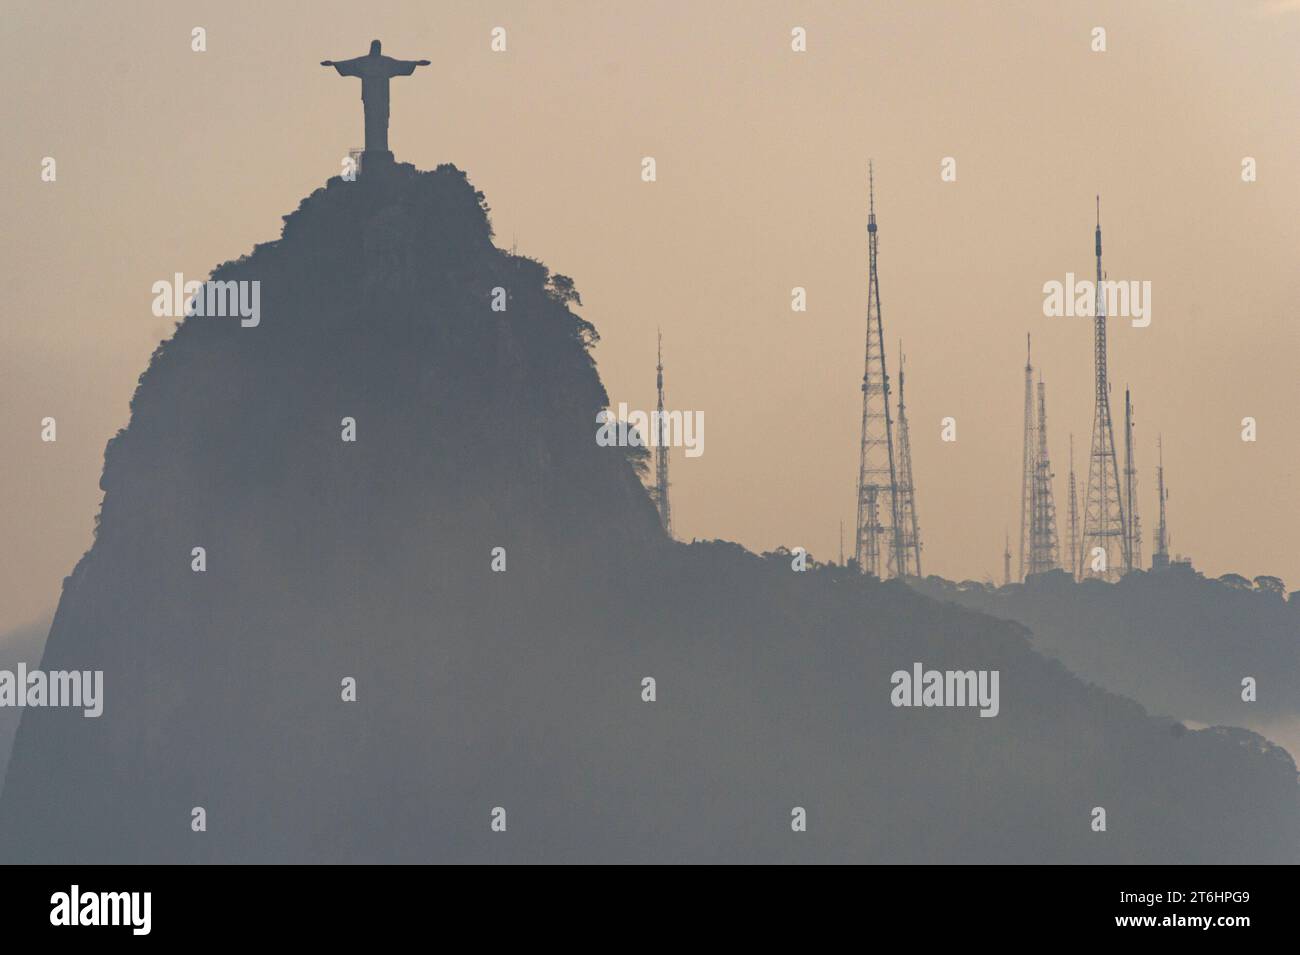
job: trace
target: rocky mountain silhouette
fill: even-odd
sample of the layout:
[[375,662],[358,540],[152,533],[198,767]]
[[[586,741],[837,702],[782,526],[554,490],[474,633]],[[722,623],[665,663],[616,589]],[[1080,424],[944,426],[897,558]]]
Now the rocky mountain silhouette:
[[[157,351],[132,400],[130,424],[107,445],[95,543],[66,580],[41,667],[104,670],[104,716],[91,720],[71,708],[24,711],[0,805],[0,858],[7,861],[668,862],[1296,862],[1300,856],[1300,801],[1295,764],[1285,752],[1244,730],[1193,730],[1073,676],[1061,663],[1033,651],[1026,628],[827,565],[796,573],[787,553],[758,556],[726,542],[672,543],[663,534],[641,480],[641,450],[597,445],[596,414],[609,403],[590,354],[596,337],[567,278],[494,246],[487,205],[458,169],[393,166],[350,183],[334,178],[285,219],[282,237],[214,270],[214,280],[261,282],[261,323],[191,315]],[[994,719],[969,708],[893,707],[890,675],[920,662],[928,669],[997,669],[1002,697]],[[354,419],[356,441],[342,441],[343,418]],[[193,547],[205,548],[206,570],[193,570]],[[806,811],[807,831],[791,829],[795,808]],[[1105,808],[1106,831],[1093,831],[1095,807]],[[505,571],[493,570],[494,548],[505,548]],[[355,679],[355,703],[339,689]]]

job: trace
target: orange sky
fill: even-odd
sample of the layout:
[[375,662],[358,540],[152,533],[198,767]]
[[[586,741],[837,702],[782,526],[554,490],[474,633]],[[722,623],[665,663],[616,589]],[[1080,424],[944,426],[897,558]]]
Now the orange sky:
[[[672,461],[678,536],[733,539],[755,549],[801,544],[823,559],[837,555],[840,520],[852,549],[865,294],[866,159],[875,157],[885,335],[908,350],[908,403],[926,572],[1000,580],[1003,533],[1018,526],[1024,334],[1031,333],[1046,384],[1058,507],[1064,527],[1068,433],[1081,462],[1092,425],[1091,327],[1086,319],[1043,317],[1043,282],[1092,271],[1093,194],[1101,193],[1108,275],[1153,283],[1153,324],[1144,330],[1111,323],[1110,368],[1120,417],[1125,384],[1134,388],[1145,552],[1155,523],[1155,434],[1163,432],[1173,546],[1209,573],[1277,574],[1300,588],[1297,397],[1300,218],[1300,2],[938,3],[38,3],[10,1],[0,22],[4,130],[3,338],[0,351],[0,632],[53,610],[62,580],[90,542],[105,441],[126,422],[133,385],[169,324],[151,315],[151,284],[179,272],[194,278],[278,235],[281,216],[338,170],[347,148],[362,145],[359,84],[317,64],[362,54],[375,36],[392,56],[431,59],[434,65],[393,83],[391,143],[399,158],[427,169],[447,160],[466,170],[491,203],[498,239],[573,277],[602,339],[595,355],[613,403],[653,406],[655,329],[663,327],[669,405],[706,414],[706,454]],[[791,287],[808,288],[809,312],[790,312]],[[42,417],[58,418],[58,443],[40,442]],[[808,29],[808,52],[790,51],[791,27]],[[657,158],[658,182],[640,182],[641,158]],[[1241,442],[1240,420],[1258,418],[1259,441]],[[490,52],[492,27],[507,28],[507,53]],[[939,440],[943,417],[958,419],[958,441]],[[57,182],[40,182],[42,157],[57,159]],[[1242,157],[1257,159],[1258,182],[1241,182]],[[957,159],[957,182],[939,180],[942,157]],[[207,52],[190,51],[192,27],[207,29]],[[1090,52],[1094,26],[1106,27],[1108,51]]]

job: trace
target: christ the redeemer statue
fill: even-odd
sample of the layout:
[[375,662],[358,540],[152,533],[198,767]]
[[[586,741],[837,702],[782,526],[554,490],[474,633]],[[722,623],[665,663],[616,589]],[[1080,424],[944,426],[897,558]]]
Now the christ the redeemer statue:
[[321,65],[334,67],[340,75],[361,77],[362,81],[362,94],[365,122],[365,156],[375,158],[391,158],[388,148],[387,133],[389,117],[389,81],[391,77],[411,75],[417,66],[431,65],[429,60],[407,61],[394,59],[381,54],[381,42],[373,39],[368,55],[341,62],[326,60]]

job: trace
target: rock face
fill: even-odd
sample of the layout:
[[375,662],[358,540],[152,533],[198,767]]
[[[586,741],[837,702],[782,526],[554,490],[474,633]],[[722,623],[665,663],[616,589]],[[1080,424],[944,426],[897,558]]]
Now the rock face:
[[[332,181],[287,218],[282,238],[214,271],[214,280],[261,282],[261,323],[244,329],[236,318],[187,317],[141,377],[129,426],[107,446],[97,539],[66,582],[41,667],[104,671],[104,716],[54,708],[24,712],[0,807],[0,858],[11,861],[1298,861],[1300,812],[1295,766],[1285,753],[1244,731],[1189,731],[1080,681],[1030,648],[1023,628],[825,566],[796,574],[785,555],[757,557],[732,544],[667,542],[640,480],[643,452],[596,444],[596,414],[608,401],[588,352],[595,330],[572,313],[572,284],[535,262],[494,248],[485,203],[457,169],[396,166],[354,182]],[[995,719],[968,708],[897,708],[890,704],[892,672],[925,668],[999,671],[1001,700]],[[1093,807],[1106,808],[1107,831],[1092,831]],[[792,831],[794,808],[806,810],[807,832]],[[206,571],[193,570],[193,548],[205,548]],[[493,571],[493,549],[505,548],[505,572]],[[194,808],[205,810],[206,832],[192,829]],[[505,289],[506,311],[491,309],[496,288]],[[342,441],[345,417],[354,420],[356,441]],[[655,679],[655,701],[643,700],[644,678]]]
[[[41,657],[45,640],[49,630],[49,620],[17,628],[0,636],[0,671],[16,672],[19,665],[26,664],[34,668]],[[23,710],[6,706],[0,708],[0,792],[8,763],[14,736]]]

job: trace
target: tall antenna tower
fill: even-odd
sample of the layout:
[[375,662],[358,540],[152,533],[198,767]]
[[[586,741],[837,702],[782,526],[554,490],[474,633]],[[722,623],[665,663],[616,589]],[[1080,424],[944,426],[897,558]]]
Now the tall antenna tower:
[[662,334],[660,330],[658,337],[657,384],[658,399],[657,408],[658,415],[656,421],[657,437],[654,454],[655,476],[655,501],[658,511],[661,525],[669,538],[673,536],[672,518],[669,493],[668,460],[668,441],[665,433],[666,425],[662,355]]
[[1142,548],[1140,524],[1137,507],[1137,474],[1133,436],[1133,409],[1130,390],[1126,387],[1125,398],[1125,501],[1129,544],[1126,559],[1126,571],[1142,568]]
[[1037,448],[1032,516],[1030,574],[1044,573],[1059,567],[1058,535],[1052,483],[1053,476],[1048,449],[1045,403],[1045,384],[1040,380],[1037,387],[1038,409],[1038,419],[1036,432]]
[[1074,449],[1073,436],[1071,432],[1069,443],[1070,448],[1069,457],[1069,559],[1071,576],[1077,580],[1080,572],[1079,561],[1079,547],[1077,521],[1077,499],[1076,478],[1074,466]]
[[1031,356],[1031,338],[1027,335],[1027,358],[1025,368],[1024,426],[1023,441],[1023,460],[1018,578],[1023,581],[1027,570],[1027,559],[1032,551],[1031,531],[1033,523],[1033,509],[1037,454],[1037,443],[1035,433],[1035,421],[1033,375]]
[[897,511],[901,522],[899,532],[901,538],[900,559],[895,562],[895,570],[899,576],[922,576],[921,563],[921,545],[915,499],[908,423],[905,410],[904,389],[904,366],[905,360],[900,343],[899,389],[898,396],[898,426],[899,457],[897,491],[898,497]]
[[1095,405],[1081,548],[1082,569],[1091,567],[1093,549],[1101,548],[1105,555],[1104,569],[1097,574],[1105,579],[1117,579],[1122,568],[1130,565],[1129,542],[1118,470],[1109,401],[1109,384],[1107,374],[1105,293],[1103,285],[1102,246],[1098,197],[1095,239],[1096,261],[1096,300],[1094,333]]
[[1158,435],[1158,447],[1159,461],[1157,472],[1159,507],[1159,519],[1155,539],[1155,550],[1152,561],[1152,570],[1162,569],[1169,567],[1168,536],[1166,517],[1166,508],[1167,492],[1164,481],[1162,439]]
[[862,387],[863,399],[855,558],[861,572],[882,578],[887,575],[885,564],[881,562],[881,540],[887,529],[881,524],[879,511],[882,495],[886,495],[890,518],[887,563],[896,568],[902,568],[902,545],[898,512],[897,486],[889,402],[889,383],[886,368],[877,266],[878,238],[874,207],[874,172],[869,163],[869,210],[868,227],[869,261],[866,345]]
[[1006,532],[1003,558],[1004,568],[1004,586],[1009,586],[1011,579],[1011,554],[1009,542],[1009,532]]

